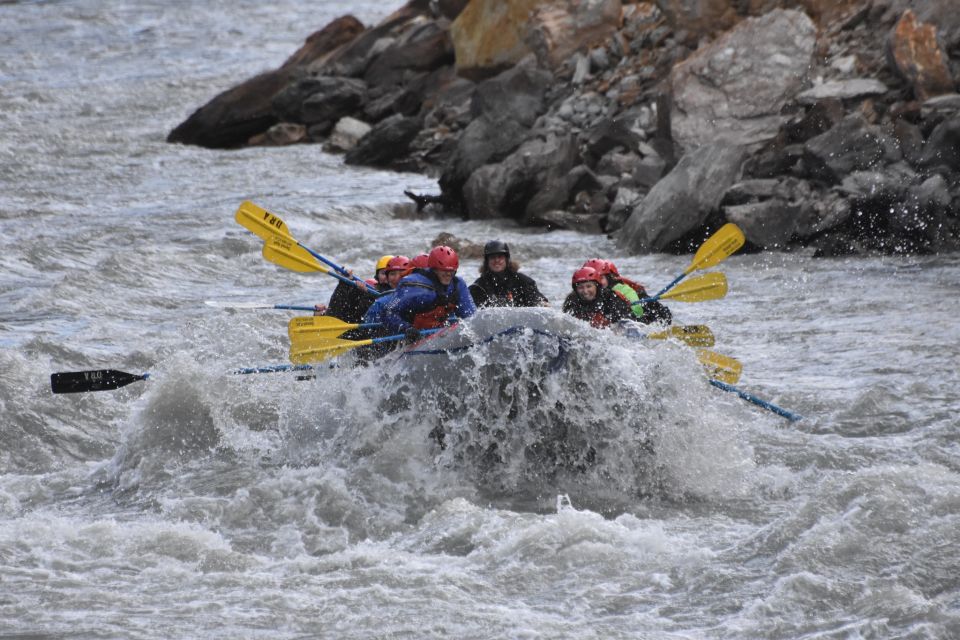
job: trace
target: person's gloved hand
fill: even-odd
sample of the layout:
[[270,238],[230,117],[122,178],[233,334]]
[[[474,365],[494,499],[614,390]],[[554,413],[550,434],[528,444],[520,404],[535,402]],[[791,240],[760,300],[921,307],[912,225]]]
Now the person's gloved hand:
[[404,343],[409,345],[418,342],[421,338],[420,330],[412,327],[405,330],[404,335]]

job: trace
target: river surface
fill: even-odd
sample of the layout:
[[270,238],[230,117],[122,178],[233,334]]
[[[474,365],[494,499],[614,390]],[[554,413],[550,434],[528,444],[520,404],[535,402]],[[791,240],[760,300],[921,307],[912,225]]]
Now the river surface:
[[[322,367],[307,381],[285,373],[230,375],[234,368],[286,363],[288,311],[218,309],[205,301],[310,304],[326,300],[336,282],[320,274],[294,274],[262,259],[260,241],[232,220],[238,204],[247,198],[279,213],[300,242],[367,276],[380,253],[417,254],[442,231],[477,242],[501,237],[557,307],[579,262],[596,255],[614,258],[622,272],[657,289],[683,270],[689,256],[623,256],[607,238],[399,214],[403,189],[437,192],[428,177],[347,167],[315,145],[215,151],[165,144],[166,133],[215,94],[286,59],[309,33],[348,10],[370,24],[400,3],[310,1],[100,2],[78,1],[0,3],[0,638],[960,638],[960,256],[828,259],[772,253],[729,257],[720,267],[731,283],[725,300],[671,305],[677,322],[707,324],[717,336],[715,350],[744,363],[739,388],[806,416],[795,424],[708,385],[690,350],[676,344],[633,341],[575,325],[546,309],[538,321],[567,331],[563,363],[531,333],[518,337],[513,355],[476,348],[430,367],[390,358],[381,368]],[[115,368],[152,377],[112,391],[53,395],[51,372]],[[439,449],[427,434],[438,425],[473,447]],[[481,455],[494,437],[506,444],[496,456]],[[466,259],[460,273],[471,279],[479,263]],[[532,437],[559,437],[537,449]]]

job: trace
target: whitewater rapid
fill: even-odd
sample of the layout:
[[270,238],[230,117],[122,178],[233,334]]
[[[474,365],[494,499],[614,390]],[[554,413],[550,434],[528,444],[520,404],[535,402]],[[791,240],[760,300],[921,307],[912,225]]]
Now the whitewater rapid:
[[[715,349],[745,366],[738,386],[805,416],[795,424],[709,386],[690,349],[671,343],[644,344],[577,325],[557,312],[573,270],[588,257],[611,257],[622,272],[657,289],[685,269],[690,256],[625,256],[606,237],[518,228],[506,222],[419,217],[403,207],[402,191],[437,192],[431,178],[348,167],[315,145],[216,151],[165,144],[167,132],[213,95],[286,59],[311,32],[348,10],[368,24],[400,5],[370,2],[101,2],[77,1],[0,4],[0,458],[0,635],[8,637],[187,638],[960,638],[960,446],[956,410],[960,403],[960,256],[818,259],[801,254],[734,255],[719,266],[731,284],[726,299],[671,307],[678,323],[708,325],[718,337]],[[310,380],[287,374],[232,375],[240,367],[287,363],[289,311],[216,309],[204,301],[309,304],[326,300],[336,282],[318,274],[292,274],[262,259],[260,241],[232,220],[246,198],[277,212],[298,240],[367,276],[381,253],[419,254],[442,231],[479,243],[501,237],[555,306],[522,323],[542,328],[449,356],[394,358],[379,368],[321,367]],[[109,368],[152,376],[112,392],[52,395],[51,372]],[[471,281],[479,261],[465,257],[460,275]],[[429,433],[440,426],[450,446],[441,449]],[[464,330],[484,335],[483,317]]]

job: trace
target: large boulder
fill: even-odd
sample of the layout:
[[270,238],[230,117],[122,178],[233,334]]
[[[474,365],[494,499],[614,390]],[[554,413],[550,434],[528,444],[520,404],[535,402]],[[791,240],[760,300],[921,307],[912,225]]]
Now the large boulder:
[[550,210],[562,206],[568,198],[570,185],[567,179],[577,160],[578,155],[576,140],[572,135],[559,136],[551,134],[543,138],[535,138],[527,141],[501,163],[486,165],[475,171],[466,182],[463,191],[467,212],[471,218],[511,217],[525,222]]
[[171,131],[167,138],[168,142],[192,144],[210,148],[230,148],[244,145],[252,136],[265,132],[280,121],[272,106],[273,98],[305,69],[316,62],[323,62],[338,49],[356,38],[365,28],[354,16],[345,16],[335,20],[319,31],[309,36],[305,44],[278,69],[258,75],[218,95]]
[[801,90],[812,61],[816,39],[816,28],[808,16],[800,11],[775,10],[762,17],[747,19],[712,44],[699,50],[672,70],[670,78],[673,92],[672,133],[674,140],[683,148],[688,149],[712,142],[722,141],[739,146],[760,144],[774,137],[787,118],[780,111]]
[[311,125],[327,122],[330,128],[341,118],[355,112],[364,100],[367,89],[366,83],[359,79],[330,76],[303,77],[289,85],[276,95],[273,102],[274,110],[283,120]]
[[869,124],[860,112],[854,112],[846,117],[828,131],[805,142],[803,160],[808,171],[812,176],[834,182],[838,182],[851,172],[878,168],[899,161],[903,156],[895,139],[887,134],[879,127]]
[[450,201],[456,202],[461,199],[463,186],[472,173],[483,165],[499,162],[520,145],[526,138],[537,117],[546,109],[545,94],[552,82],[552,74],[527,64],[521,64],[477,84],[472,94],[470,113],[473,119],[460,136],[452,157],[440,178],[440,187]]
[[441,27],[437,22],[428,21],[411,29],[391,44],[387,46],[371,61],[364,74],[364,80],[370,85],[401,85],[409,72],[429,72],[454,62],[454,52],[448,29]]
[[457,141],[455,151],[438,181],[444,196],[451,202],[461,202],[463,186],[470,176],[483,165],[499,162],[520,145],[528,134],[528,129],[510,117],[497,117],[491,114],[473,120],[465,129]]
[[345,163],[369,166],[389,166],[394,162],[405,157],[409,152],[410,146],[422,127],[422,122],[417,117],[407,117],[397,114],[386,119],[377,124],[357,142],[356,146],[345,155]]
[[739,178],[747,152],[741,147],[718,143],[700,147],[684,155],[674,169],[657,183],[632,213],[617,239],[618,245],[634,253],[645,253],[663,250],[669,244],[702,225],[712,211],[716,210],[724,194]]
[[475,80],[494,75],[512,66],[531,52],[524,40],[527,32],[530,13],[545,0],[512,0],[508,3],[501,0],[472,0],[451,24],[450,32],[455,52],[457,71],[463,76]]
[[802,210],[800,203],[788,202],[778,198],[763,201],[725,207],[724,213],[727,220],[737,225],[743,232],[746,239],[752,244],[763,249],[780,248],[786,246],[797,229],[799,216]]
[[553,76],[548,71],[537,69],[531,65],[521,64],[477,85],[472,97],[471,112],[473,117],[487,116],[494,119],[508,117],[527,127],[531,127],[539,115],[546,110],[545,94],[552,84]]

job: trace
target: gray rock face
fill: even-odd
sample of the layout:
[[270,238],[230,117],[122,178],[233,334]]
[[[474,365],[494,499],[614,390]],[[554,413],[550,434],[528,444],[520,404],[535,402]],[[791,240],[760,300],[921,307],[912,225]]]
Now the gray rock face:
[[842,100],[867,97],[886,93],[889,89],[883,82],[874,79],[859,78],[827,82],[802,92],[796,97],[797,103],[810,105],[825,99],[835,99]]
[[634,210],[617,239],[618,245],[633,252],[645,253],[662,250],[669,244],[704,223],[710,212],[716,209],[727,190],[739,179],[746,154],[742,147],[719,143],[700,147],[684,156],[672,171],[657,183]]
[[743,232],[748,241],[757,246],[764,248],[784,247],[794,234],[802,207],[796,203],[789,203],[777,197],[760,202],[725,207],[724,212],[728,221],[737,225]]
[[826,132],[807,141],[804,147],[804,160],[810,173],[814,176],[837,182],[852,171],[873,169],[877,167],[899,161],[902,155],[896,141],[885,133],[878,127],[868,124],[861,114],[855,113],[846,117],[838,124]]
[[816,27],[807,15],[798,11],[775,10],[761,17],[747,19],[715,42],[676,66],[671,73],[673,93],[672,136],[684,150],[719,141],[742,145],[757,144],[773,138],[785,119],[780,113],[782,108],[800,89],[812,60],[816,38]]
[[332,125],[342,117],[352,114],[362,103],[368,85],[357,79],[331,76],[304,77],[278,93],[273,102],[274,110],[283,120],[310,125],[327,121]]
[[345,158],[346,164],[359,164],[373,166],[387,166],[392,162],[407,155],[410,145],[422,127],[421,121],[414,117],[407,117],[397,114],[386,119],[374,126],[372,130],[361,138],[353,149],[348,152]]
[[545,94],[553,81],[553,74],[527,65],[519,65],[478,84],[474,93],[470,112],[475,117],[486,116],[497,119],[510,118],[527,127],[531,127],[539,115],[546,111]]
[[486,165],[473,172],[464,187],[464,198],[470,218],[510,217],[523,220],[562,206],[569,197],[569,185],[565,179],[577,160],[577,145],[573,136],[558,136],[551,135],[543,139],[533,139],[526,142],[501,163]]

